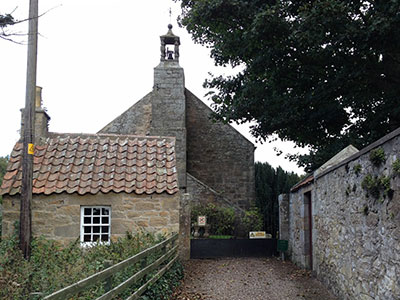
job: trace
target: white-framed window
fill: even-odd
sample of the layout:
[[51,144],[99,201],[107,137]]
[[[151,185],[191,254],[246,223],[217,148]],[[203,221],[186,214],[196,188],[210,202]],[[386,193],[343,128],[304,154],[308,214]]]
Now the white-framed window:
[[81,206],[81,234],[80,238],[81,242],[89,245],[93,243],[109,243],[110,239],[111,229],[111,206]]

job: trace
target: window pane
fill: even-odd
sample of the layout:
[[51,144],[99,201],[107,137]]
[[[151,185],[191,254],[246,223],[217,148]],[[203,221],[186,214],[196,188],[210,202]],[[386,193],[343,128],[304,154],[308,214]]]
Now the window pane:
[[83,242],[110,242],[110,234],[111,230],[110,226],[111,222],[111,207],[91,206],[93,207],[84,207],[81,211],[82,215],[81,233],[81,238]]

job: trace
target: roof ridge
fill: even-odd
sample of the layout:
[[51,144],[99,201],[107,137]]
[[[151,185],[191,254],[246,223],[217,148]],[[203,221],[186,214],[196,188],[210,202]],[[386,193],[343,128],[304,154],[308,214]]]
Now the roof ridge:
[[96,138],[100,138],[105,137],[103,138],[124,139],[152,139],[150,140],[159,139],[165,139],[176,140],[176,136],[164,136],[136,135],[123,134],[101,133],[67,133],[49,132],[48,139],[51,138],[88,138],[92,137]]

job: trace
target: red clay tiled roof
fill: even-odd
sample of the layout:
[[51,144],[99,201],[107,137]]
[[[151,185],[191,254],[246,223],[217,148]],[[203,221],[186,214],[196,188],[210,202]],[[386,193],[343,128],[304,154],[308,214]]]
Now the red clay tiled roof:
[[[33,194],[72,193],[77,193],[81,195],[88,193],[92,194],[114,192],[121,192],[141,194],[166,193],[174,195],[178,190],[175,150],[175,138],[123,136],[100,134],[102,135],[58,136],[48,138],[44,145],[36,146],[34,157],[34,167]],[[21,179],[22,143],[17,143],[12,151],[6,173],[0,191],[1,195],[7,194],[12,195],[21,193]]]
[[290,192],[295,192],[301,188],[302,188],[313,183],[314,182],[314,178],[313,174],[311,174],[307,176],[306,177],[296,184],[291,188]]

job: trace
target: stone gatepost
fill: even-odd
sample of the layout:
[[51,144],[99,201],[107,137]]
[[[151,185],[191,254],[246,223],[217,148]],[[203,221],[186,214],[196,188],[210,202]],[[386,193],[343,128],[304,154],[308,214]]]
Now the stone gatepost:
[[190,204],[191,200],[191,195],[187,193],[182,194],[180,203],[179,236],[179,256],[182,261],[190,260],[190,245],[191,223],[191,208]]
[[[288,242],[290,237],[289,226],[290,221],[289,210],[289,194],[282,194],[278,196],[279,208],[279,239],[284,240],[288,240]],[[288,253],[290,253],[290,242],[289,245]]]

